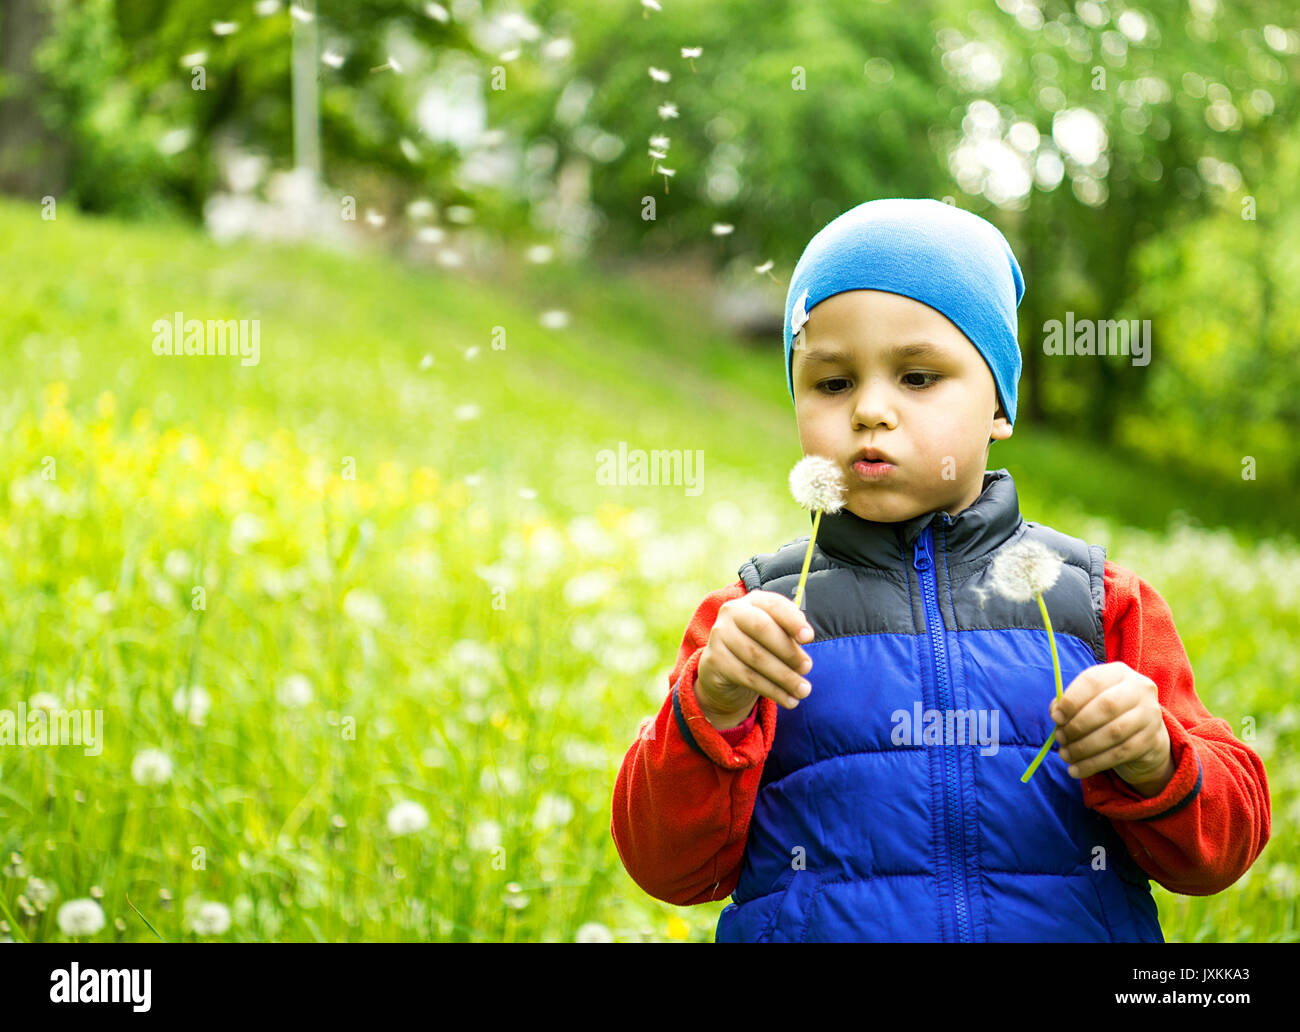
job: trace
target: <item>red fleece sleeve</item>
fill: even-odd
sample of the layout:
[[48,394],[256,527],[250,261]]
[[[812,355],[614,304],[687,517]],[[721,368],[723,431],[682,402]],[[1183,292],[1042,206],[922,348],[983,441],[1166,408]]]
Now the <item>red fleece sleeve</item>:
[[1107,561],[1104,567],[1105,603],[1103,622],[1108,662],[1122,662],[1156,682],[1176,768],[1168,785],[1157,796],[1143,797],[1110,770],[1082,779],[1085,804],[1110,819],[1138,865],[1167,890],[1186,895],[1210,895],[1228,888],[1251,866],[1271,836],[1271,806],[1264,765],[1257,753],[1234,736],[1227,722],[1208,713],[1194,691],[1192,670],[1166,601],[1133,572]]
[[649,895],[680,906],[723,899],[733,892],[739,878],[750,821],[764,765],[775,733],[777,703],[760,697],[754,713],[737,728],[719,733],[701,713],[694,692],[695,671],[720,607],[727,601],[747,594],[742,580],[726,587],[708,594],[698,607],[687,628],[669,681],[669,693],[655,718],[644,721],[637,739],[625,756],[616,779],[613,796],[611,831],[621,860],[630,877]]

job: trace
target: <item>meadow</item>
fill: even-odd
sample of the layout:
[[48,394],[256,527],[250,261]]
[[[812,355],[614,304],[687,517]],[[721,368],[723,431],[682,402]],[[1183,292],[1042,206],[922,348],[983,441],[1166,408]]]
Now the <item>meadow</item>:
[[[641,719],[659,710],[685,624],[704,593],[734,580],[740,563],[808,531],[784,481],[800,453],[776,342],[763,353],[731,340],[690,296],[669,296],[631,271],[530,264],[503,253],[489,275],[413,266],[381,254],[338,254],[267,244],[216,245],[185,225],[135,225],[0,203],[0,708],[102,710],[102,752],[67,746],[0,746],[0,937],[27,940],[427,941],[710,941],[722,903],[680,909],[647,897],[624,873],[609,831],[613,779]],[[1255,867],[1226,892],[1198,899],[1154,888],[1168,941],[1296,941],[1300,794],[1300,561],[1286,489],[1211,469],[1196,476],[1020,426],[989,461],[1014,473],[1024,516],[1107,546],[1109,558],[1140,573],[1171,605],[1205,705],[1257,749],[1268,767],[1274,833]],[[260,360],[153,354],[151,325],[178,312],[199,319],[259,319]],[[602,483],[597,453],[618,447],[702,451],[704,490]],[[82,925],[57,919],[61,905],[92,898],[104,915]]]

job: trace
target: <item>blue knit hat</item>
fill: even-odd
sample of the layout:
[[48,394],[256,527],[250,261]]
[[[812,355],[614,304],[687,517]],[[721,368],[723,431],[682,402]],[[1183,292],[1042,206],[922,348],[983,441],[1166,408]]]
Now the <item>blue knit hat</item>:
[[999,399],[1009,422],[1015,422],[1018,381],[1022,365],[1017,339],[1017,309],[1024,292],[1023,274],[1006,239],[993,224],[966,210],[933,199],[882,199],[862,203],[838,216],[811,238],[793,272],[786,300],[784,333],[787,380],[793,402],[792,363],[793,342],[813,306],[829,297],[848,290],[873,289],[908,296],[937,310],[954,323],[979,351],[991,371]]

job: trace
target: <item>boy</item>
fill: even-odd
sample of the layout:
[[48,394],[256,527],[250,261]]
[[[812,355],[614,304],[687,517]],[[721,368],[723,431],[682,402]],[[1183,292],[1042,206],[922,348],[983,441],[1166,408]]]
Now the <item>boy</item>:
[[[849,485],[843,510],[821,516],[801,610],[792,601],[807,548],[807,537],[743,564],[738,581],[705,597],[686,630],[664,704],[630,749],[616,779],[611,830],[626,870],[646,892],[680,906],[734,896],[719,919],[716,941],[1163,941],[1148,877],[1176,892],[1206,896],[1230,886],[1256,859],[1270,836],[1270,804],[1263,762],[1202,706],[1167,604],[1134,573],[1106,560],[1103,548],[1022,519],[1009,471],[985,471],[990,444],[1012,435],[1020,366],[1015,315],[1024,289],[1021,269],[1001,232],[972,213],[931,200],[889,199],[851,208],[815,235],[794,270],[786,302],[785,365],[803,452],[835,459]],[[1052,620],[1065,694],[1057,700],[1051,650],[1038,603],[988,596],[990,565],[1007,546],[1044,544],[1063,558],[1060,575],[1042,596]],[[1027,784],[1019,778],[1052,731],[1061,752],[1047,756]]]

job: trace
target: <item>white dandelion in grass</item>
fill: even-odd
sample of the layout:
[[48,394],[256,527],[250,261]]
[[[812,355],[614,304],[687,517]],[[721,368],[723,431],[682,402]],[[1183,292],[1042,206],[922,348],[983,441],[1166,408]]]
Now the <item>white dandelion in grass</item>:
[[575,812],[574,802],[566,796],[545,792],[540,798],[533,819],[534,828],[541,833],[564,825],[571,821]]
[[54,888],[42,878],[32,877],[28,881],[24,893],[34,906],[37,911],[44,911],[55,895]]
[[82,898],[69,901],[60,906],[57,912],[56,919],[60,931],[67,936],[82,937],[94,935],[104,928],[105,918],[102,908],[98,902],[89,898]]
[[574,941],[578,943],[613,943],[614,939],[610,929],[606,926],[598,922],[588,922],[580,925],[575,934]]
[[[1057,699],[1063,696],[1062,680],[1052,624],[1043,596],[1059,579],[1064,563],[1063,556],[1039,542],[1024,539],[999,551],[988,570],[988,587],[974,586],[982,607],[988,595],[994,593],[1015,602],[1024,602],[1036,598],[1047,631],[1053,664]],[[1055,727],[1021,777],[1022,784],[1028,782],[1055,740]]]
[[343,610],[346,616],[361,625],[375,627],[382,625],[386,616],[384,608],[379,598],[371,592],[355,587],[347,593],[343,600]]
[[211,699],[209,694],[203,687],[196,685],[178,687],[172,698],[174,710],[192,724],[197,726],[203,724],[211,706]]
[[409,800],[404,800],[394,805],[387,814],[387,825],[390,832],[395,835],[408,835],[416,833],[427,827],[429,823],[429,817],[425,808],[417,802]]
[[173,770],[172,762],[165,752],[155,749],[145,749],[137,753],[132,762],[132,777],[138,784],[148,786],[163,784],[170,780]]
[[842,510],[846,501],[847,485],[843,470],[834,460],[819,455],[811,455],[803,458],[793,467],[789,476],[789,484],[792,495],[800,506],[816,513],[794,601],[802,609],[805,584],[811,561],[812,552],[822,513],[835,514]]
[[33,711],[37,710],[54,711],[60,707],[60,701],[54,694],[47,692],[38,692],[30,698],[28,706],[29,710]]
[[187,917],[187,923],[190,930],[200,936],[218,936],[224,934],[231,927],[231,912],[225,904],[214,901],[206,901],[198,904]]
[[311,681],[304,674],[297,673],[289,675],[281,684],[279,691],[279,699],[282,705],[288,708],[301,708],[310,704],[313,698],[313,689]]

